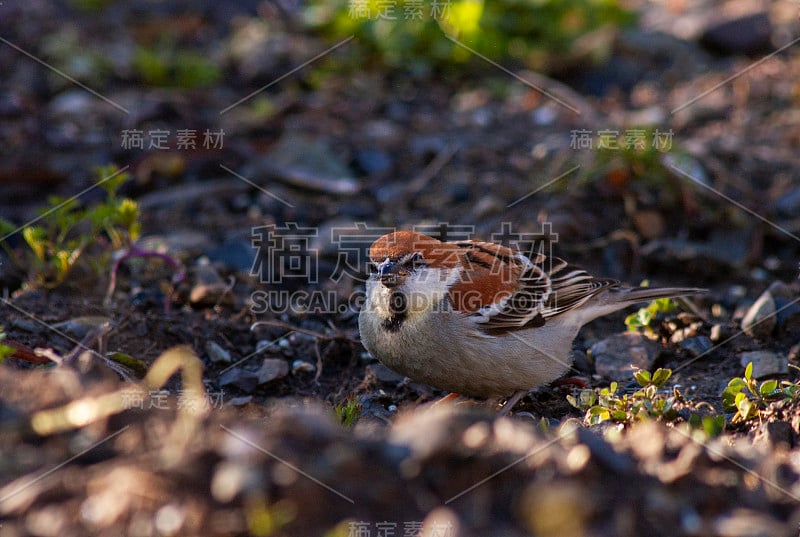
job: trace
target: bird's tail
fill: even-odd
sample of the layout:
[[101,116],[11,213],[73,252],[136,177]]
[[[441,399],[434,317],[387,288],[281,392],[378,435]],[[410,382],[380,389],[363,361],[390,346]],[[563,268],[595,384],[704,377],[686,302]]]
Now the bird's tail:
[[586,310],[590,317],[584,322],[609,314],[635,304],[662,298],[675,298],[692,296],[706,293],[707,289],[697,288],[656,288],[638,287],[634,288],[628,287],[611,287],[604,292],[597,294],[592,300],[592,307]]

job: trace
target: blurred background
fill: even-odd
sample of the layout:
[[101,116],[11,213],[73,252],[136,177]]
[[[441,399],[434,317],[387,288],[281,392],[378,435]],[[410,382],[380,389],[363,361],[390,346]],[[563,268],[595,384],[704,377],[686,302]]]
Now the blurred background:
[[[88,204],[103,199],[97,167],[113,165],[131,179],[120,186],[120,194],[138,201],[144,230],[200,231],[208,247],[222,246],[224,260],[242,269],[251,226],[295,222],[328,230],[361,222],[374,227],[445,223],[474,226],[476,237],[502,233],[502,222],[513,224],[513,231],[535,232],[550,221],[562,255],[576,257],[608,275],[630,278],[662,269],[699,285],[723,277],[790,277],[796,269],[800,207],[796,146],[800,143],[798,55],[791,43],[797,34],[798,9],[795,2],[724,1],[496,0],[283,1],[188,2],[75,0],[0,4],[0,69],[0,211],[9,231],[36,216],[38,209],[75,195]],[[774,224],[769,225],[721,197],[721,193],[746,205]],[[14,289],[25,276],[4,274],[4,284]],[[15,249],[21,238],[8,236]]]

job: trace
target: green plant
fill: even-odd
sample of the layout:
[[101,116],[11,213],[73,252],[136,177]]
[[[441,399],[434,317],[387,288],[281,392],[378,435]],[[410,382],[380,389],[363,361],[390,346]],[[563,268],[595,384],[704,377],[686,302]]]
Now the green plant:
[[69,4],[82,11],[91,12],[99,12],[113,3],[114,0],[70,0]]
[[582,390],[577,398],[571,395],[567,395],[568,402],[577,409],[585,411],[584,422],[589,425],[594,425],[609,421],[617,423],[630,424],[635,421],[651,418],[663,419],[670,422],[678,417],[674,407],[675,402],[683,399],[677,389],[673,389],[672,394],[668,395],[657,392],[670,378],[672,373],[671,369],[657,369],[653,374],[645,370],[635,371],[634,378],[642,388],[631,394],[618,394],[618,382],[612,382],[609,387],[595,390]]
[[603,59],[609,55],[615,28],[632,23],[635,17],[615,0],[457,0],[426,3],[408,0],[394,2],[337,0],[313,0],[305,10],[304,17],[307,24],[321,33],[336,40],[355,35],[359,58],[354,63],[373,59],[385,66],[417,72],[469,60],[474,54],[447,38],[456,39],[484,56],[497,61],[513,60],[527,68],[549,71],[589,58]]
[[637,312],[627,316],[625,320],[625,323],[629,331],[636,332],[642,329],[647,333],[651,334],[655,332],[650,323],[660,314],[671,313],[677,309],[677,305],[672,298],[661,298],[651,301],[645,308],[640,308]]
[[[21,256],[16,254],[6,240],[0,242],[9,255],[27,275],[29,285],[53,288],[63,283],[73,268],[84,255],[87,248],[101,237],[108,241],[113,249],[119,249],[127,246],[137,239],[140,231],[138,206],[134,201],[117,196],[118,189],[128,178],[128,174],[112,165],[96,169],[97,183],[105,192],[105,200],[94,207],[85,207],[75,198],[64,198],[52,196],[48,199],[49,206],[39,211],[39,218],[21,230],[21,234],[28,248],[27,253]],[[6,239],[18,230],[17,226],[0,218],[0,233]],[[106,249],[99,255],[110,255],[110,251]]]
[[220,69],[204,55],[199,52],[177,48],[173,43],[165,43],[153,46],[137,48],[133,61],[133,67],[138,74],[146,83],[156,86],[164,86],[186,88],[207,87],[217,82],[220,77]]
[[4,328],[0,325],[0,364],[1,364],[16,351],[14,348],[7,345],[2,344],[2,342],[6,337],[6,333],[4,332]]
[[[579,135],[580,131],[573,134],[573,144],[592,149],[595,158],[593,166],[586,168],[582,180],[588,183],[601,182],[614,191],[635,192],[639,189],[646,188],[652,200],[651,204],[662,209],[678,208],[686,202],[686,182],[676,178],[680,170],[700,179],[704,176],[703,170],[689,153],[673,140],[673,131],[653,126],[631,126],[623,129],[600,130]],[[585,141],[582,136],[589,137]]]
[[701,416],[697,414],[692,414],[689,418],[689,425],[692,430],[700,430],[709,438],[714,438],[720,435],[724,431],[725,425],[725,420],[723,415],[709,415]]
[[336,405],[335,410],[336,414],[341,424],[348,428],[355,424],[355,422],[361,417],[362,407],[355,397],[350,396],[344,404]]
[[759,383],[752,375],[753,365],[751,361],[745,368],[744,377],[736,377],[730,380],[721,395],[724,408],[726,412],[734,412],[731,423],[742,423],[760,416],[760,411],[766,408],[771,402],[780,400],[795,401],[800,397],[800,384],[772,379]]

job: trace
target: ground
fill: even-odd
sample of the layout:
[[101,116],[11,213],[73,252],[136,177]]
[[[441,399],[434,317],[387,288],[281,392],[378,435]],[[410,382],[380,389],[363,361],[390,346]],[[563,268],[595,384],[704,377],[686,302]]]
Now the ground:
[[[0,364],[0,535],[417,535],[797,535],[800,530],[800,319],[798,271],[800,248],[800,58],[796,48],[798,7],[791,2],[631,3],[640,18],[632,27],[615,29],[600,63],[582,57],[544,74],[474,56],[458,68],[384,69],[375,60],[353,66],[356,40],[325,38],[300,22],[305,5],[283,3],[94,3],[77,1],[0,5],[0,66],[0,217],[11,223],[0,255],[1,325],[15,353]],[[415,227],[431,234],[536,245],[601,275],[637,284],[702,287],[709,290],[674,311],[660,313],[640,335],[621,336],[635,308],[595,321],[582,330],[573,347],[575,381],[532,390],[507,417],[497,417],[498,401],[461,400],[453,405],[430,405],[445,393],[394,374],[369,356],[359,342],[357,315],[363,291],[366,245],[385,231]],[[107,200],[102,186],[118,173],[130,175],[115,196],[137,202],[141,229],[136,252],[160,252],[161,257],[132,256],[111,267],[132,245],[83,221],[70,235],[89,238],[80,259],[57,286],[26,245],[22,228],[53,222],[49,196],[75,197],[87,208]],[[748,355],[755,363],[756,388],[771,378],[780,382],[751,408],[727,409],[721,394],[732,379],[744,377]],[[673,375],[646,395],[633,377],[632,361],[649,370],[670,369]],[[634,401],[672,405],[638,412]]]

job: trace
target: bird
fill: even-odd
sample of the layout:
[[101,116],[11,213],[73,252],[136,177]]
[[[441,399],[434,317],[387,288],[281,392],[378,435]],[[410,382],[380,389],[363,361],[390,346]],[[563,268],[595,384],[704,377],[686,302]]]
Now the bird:
[[615,279],[597,277],[557,257],[538,253],[525,253],[497,243],[468,240],[446,242],[408,229],[389,233],[376,239],[369,248],[370,275],[365,284],[365,298],[358,320],[361,342],[369,353],[387,367],[404,376],[456,395],[480,398],[508,397],[504,410],[508,411],[531,389],[548,384],[564,375],[572,365],[572,343],[582,326],[597,318],[638,303],[666,297],[681,297],[705,293],[704,289],[685,287],[652,288],[628,286]]

